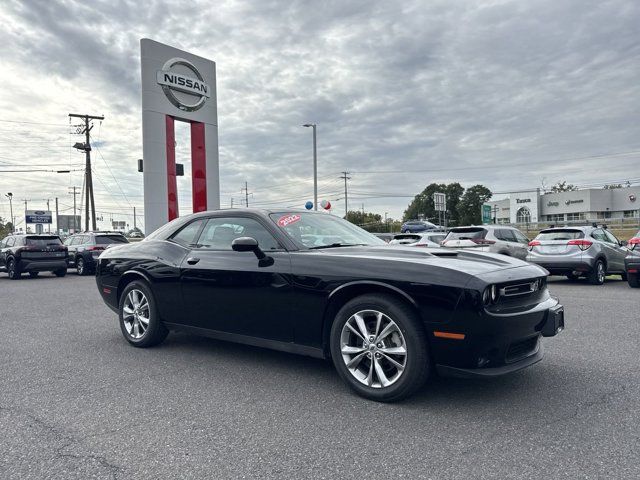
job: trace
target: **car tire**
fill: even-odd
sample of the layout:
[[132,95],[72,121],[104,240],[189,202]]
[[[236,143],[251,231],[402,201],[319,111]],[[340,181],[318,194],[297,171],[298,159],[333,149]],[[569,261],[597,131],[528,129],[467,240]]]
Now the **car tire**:
[[67,273],[67,269],[65,268],[63,269],[61,269],[53,271],[52,273],[56,276],[60,278],[63,277],[65,277]]
[[626,281],[628,280],[628,276],[626,272],[624,272],[620,274],[621,278],[622,281]]
[[29,276],[32,278],[34,278],[38,277],[39,273],[40,272],[29,272]]
[[160,344],[167,336],[169,332],[161,321],[153,293],[147,283],[141,280],[135,280],[127,285],[122,293],[119,304],[119,321],[121,330],[124,337],[131,345],[142,348],[151,347]]
[[82,257],[78,257],[75,262],[77,275],[81,276],[85,276],[87,273],[86,263],[84,259]]
[[627,274],[627,279],[628,285],[632,288],[640,288],[640,275],[636,274]]
[[8,275],[11,280],[17,280],[21,278],[21,272],[19,266],[16,262],[15,259],[10,259],[7,263],[7,269]]
[[421,387],[429,377],[430,369],[428,342],[426,331],[414,312],[408,305],[389,295],[369,294],[354,298],[343,306],[337,314],[333,323],[330,334],[330,347],[333,363],[340,377],[358,394],[368,399],[381,402],[392,402],[404,399]]
[[606,266],[603,260],[597,260],[592,270],[588,276],[589,283],[593,285],[600,285],[604,284],[606,276]]

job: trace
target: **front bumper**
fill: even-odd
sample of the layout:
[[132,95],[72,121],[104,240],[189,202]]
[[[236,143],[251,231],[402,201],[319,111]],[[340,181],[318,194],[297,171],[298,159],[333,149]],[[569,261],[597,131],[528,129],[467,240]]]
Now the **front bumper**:
[[542,360],[544,354],[542,344],[538,340],[538,345],[537,349],[534,353],[520,361],[496,367],[480,368],[470,369],[460,368],[443,365],[436,365],[436,370],[439,375],[444,377],[465,378],[491,378],[500,376],[518,371],[530,366]]
[[435,332],[430,342],[437,372],[443,375],[462,377],[493,377],[513,372],[534,364],[542,359],[542,338],[555,336],[565,328],[564,308],[556,299],[546,294],[546,298],[528,308],[517,310],[507,307],[492,311],[487,310],[475,315],[471,311],[462,312],[445,325],[434,326],[434,330],[464,333],[464,337],[460,339],[437,338]]

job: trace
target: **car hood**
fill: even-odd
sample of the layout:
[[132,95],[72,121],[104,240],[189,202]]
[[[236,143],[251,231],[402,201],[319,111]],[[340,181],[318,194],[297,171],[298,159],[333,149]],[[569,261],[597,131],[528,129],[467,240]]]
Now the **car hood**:
[[405,262],[413,264],[428,265],[464,273],[475,276],[516,268],[531,267],[537,269],[537,275],[546,275],[546,270],[525,261],[499,254],[479,252],[460,249],[431,249],[427,250],[414,247],[406,247],[397,245],[341,247],[316,250],[315,253],[333,257],[347,257],[355,259],[359,258],[371,260]]

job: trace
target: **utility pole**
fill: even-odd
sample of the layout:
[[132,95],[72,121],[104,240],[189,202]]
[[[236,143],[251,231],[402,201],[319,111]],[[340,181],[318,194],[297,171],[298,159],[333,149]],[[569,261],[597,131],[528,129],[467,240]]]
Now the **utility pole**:
[[[50,211],[50,199],[47,199],[46,204],[47,202],[47,211]],[[49,222],[48,227],[48,233],[50,233],[50,229],[51,225]]]
[[252,195],[253,193],[248,191],[248,182],[245,181],[245,187],[240,191],[245,193],[245,204],[248,209],[249,206],[249,195]]
[[94,196],[92,178],[90,153],[91,149],[90,142],[90,130],[94,127],[89,125],[90,120],[103,120],[105,116],[98,116],[75,114],[69,114],[69,117],[76,117],[84,120],[84,130],[81,132],[85,134],[85,141],[84,145],[76,143],[75,148],[85,151],[86,160],[85,171],[85,180],[86,190],[85,194],[86,200],[85,210],[86,208],[85,230],[89,231],[89,208],[91,208],[92,229],[95,231],[97,229],[96,220]]
[[55,200],[56,218],[56,234],[60,234],[59,221],[59,212],[58,201],[58,197],[56,197]]
[[76,212],[77,207],[76,198],[76,194],[77,196],[79,189],[80,191],[80,187],[74,186],[72,187],[68,187],[74,191],[70,192],[69,193],[69,194],[73,194],[74,198],[74,202],[73,227],[73,233],[77,233],[77,228],[78,228],[76,220],[77,219]]
[[234,199],[235,198],[231,197],[230,202],[230,208],[233,209],[234,207]]
[[137,230],[136,221],[136,208],[134,205],[133,210],[133,229],[136,230]]
[[338,178],[344,179],[344,190],[345,210],[345,219],[347,218],[348,210],[348,193],[347,180],[351,179],[352,178],[347,175],[351,172],[343,171],[341,177]]
[[24,204],[24,208],[25,212],[24,213],[25,223],[24,227],[25,231],[25,235],[27,232],[28,234],[27,229],[26,215],[28,207],[27,202],[30,200],[26,199],[23,199]]

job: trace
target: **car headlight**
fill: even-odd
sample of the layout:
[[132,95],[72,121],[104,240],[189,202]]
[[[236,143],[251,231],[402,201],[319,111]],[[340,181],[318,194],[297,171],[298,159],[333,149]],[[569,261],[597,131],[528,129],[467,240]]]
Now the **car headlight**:
[[490,285],[484,290],[483,295],[483,301],[484,305],[488,305],[495,304],[498,300],[499,294],[498,289],[496,285]]

